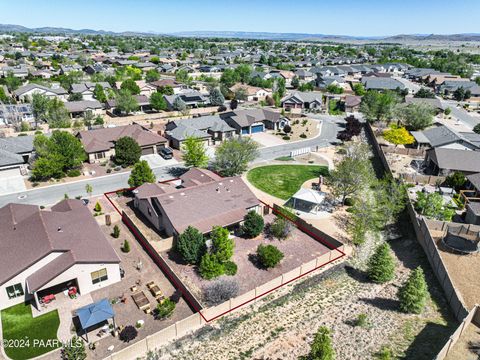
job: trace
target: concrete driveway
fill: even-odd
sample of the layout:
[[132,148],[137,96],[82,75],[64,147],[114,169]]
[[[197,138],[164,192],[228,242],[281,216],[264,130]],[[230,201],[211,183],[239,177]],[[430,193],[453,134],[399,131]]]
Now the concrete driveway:
[[173,158],[168,160],[164,159],[164,158],[157,154],[151,154],[149,155],[145,155],[141,156],[140,160],[146,160],[151,168],[155,168],[164,166],[169,165],[173,165],[178,164],[178,161]]
[[286,142],[279,137],[270,133],[264,132],[260,132],[262,133],[257,133],[249,135],[248,136],[252,138],[255,141],[260,144],[261,147],[267,147],[285,144]]
[[20,173],[19,168],[15,169],[4,170],[0,171],[0,194],[5,194],[17,192],[25,191],[26,189],[25,183],[23,177]]

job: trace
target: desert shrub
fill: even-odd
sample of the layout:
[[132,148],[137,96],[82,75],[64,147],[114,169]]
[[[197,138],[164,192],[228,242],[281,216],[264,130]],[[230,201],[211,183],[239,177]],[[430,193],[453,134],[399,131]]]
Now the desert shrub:
[[118,238],[120,235],[120,227],[119,229],[118,225],[115,225],[113,228],[112,236],[115,238]]
[[263,217],[256,212],[252,210],[245,215],[244,220],[242,227],[243,234],[248,238],[253,238],[259,235],[263,231],[264,227],[264,222]]
[[269,225],[268,231],[270,235],[278,239],[286,239],[291,233],[293,229],[292,223],[284,218],[279,216],[280,217],[276,217],[274,221]]
[[347,206],[353,206],[355,201],[354,200],[353,198],[346,198],[344,202],[344,205]]
[[70,177],[77,177],[81,175],[81,174],[80,170],[76,169],[72,169],[67,172],[67,176]]
[[268,268],[273,268],[283,259],[284,255],[278,248],[272,245],[264,245],[260,244],[257,248],[257,255],[259,260],[263,267]]
[[290,136],[283,136],[282,139],[285,140],[290,140]]
[[137,337],[138,333],[137,329],[134,326],[128,325],[120,332],[119,336],[120,340],[121,340],[128,343]]
[[122,251],[125,253],[129,253],[130,251],[130,245],[128,241],[129,240],[125,240],[122,247]]
[[238,269],[237,264],[232,261],[228,261],[224,263],[224,270],[226,275],[233,276],[236,274]]
[[223,275],[225,271],[224,266],[219,260],[215,254],[206,253],[202,256],[199,267],[199,271],[201,276],[206,279],[210,280],[219,276]]
[[170,299],[171,298],[167,298],[157,305],[155,313],[155,317],[158,319],[165,319],[169,317],[173,314],[174,311],[176,306],[175,302]]
[[233,279],[223,278],[211,283],[204,287],[203,292],[203,296],[206,302],[210,306],[214,306],[222,303],[232,298],[237,296],[239,291],[239,285],[237,281]]
[[100,213],[102,210],[102,208],[99,202],[96,202],[94,209],[95,212]]
[[307,138],[307,135],[304,133],[303,133],[298,136],[301,138]]

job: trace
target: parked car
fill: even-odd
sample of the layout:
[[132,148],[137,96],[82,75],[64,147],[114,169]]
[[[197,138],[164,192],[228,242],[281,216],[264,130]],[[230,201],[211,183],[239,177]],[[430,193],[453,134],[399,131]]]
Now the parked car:
[[159,150],[159,154],[165,159],[172,159],[173,155],[173,151],[169,148],[168,147],[164,147]]

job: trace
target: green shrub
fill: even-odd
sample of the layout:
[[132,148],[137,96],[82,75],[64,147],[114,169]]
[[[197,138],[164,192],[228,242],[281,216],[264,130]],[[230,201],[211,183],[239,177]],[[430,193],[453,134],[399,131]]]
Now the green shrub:
[[352,198],[346,198],[344,204],[346,206],[353,206],[355,202],[356,201]]
[[257,255],[259,260],[263,267],[268,268],[273,268],[284,258],[284,254],[273,245],[264,245],[260,244],[257,248]]
[[361,314],[360,313],[355,321],[355,326],[364,327],[368,327],[369,323],[368,322],[368,318],[366,314],[362,313]]
[[200,262],[199,269],[200,275],[204,278],[208,280],[215,278],[224,274],[225,270],[224,265],[220,262],[215,254],[206,253],[202,257]]
[[198,264],[206,250],[204,237],[202,233],[194,227],[188,226],[181,235],[180,234],[175,244],[175,248],[177,252],[181,255],[184,261],[189,264]]
[[245,237],[250,238],[254,238],[258,236],[262,232],[264,228],[264,222],[263,217],[256,212],[252,210],[246,214],[244,218],[244,222],[242,226],[242,231]]
[[305,138],[303,139],[307,138],[307,135],[305,133],[303,133],[298,136],[301,138]]
[[173,314],[174,311],[176,306],[175,302],[170,299],[171,298],[167,298],[162,301],[162,302],[158,304],[156,308],[155,317],[158,319],[165,319],[169,317]]
[[96,202],[96,204],[94,208],[94,211],[98,213],[100,213],[102,210],[102,208],[99,202]]
[[232,261],[228,261],[224,263],[224,271],[226,275],[233,276],[237,273],[237,268],[238,270],[237,264]]
[[74,170],[70,170],[67,172],[67,176],[70,177],[77,177],[81,175],[81,174],[80,170],[76,169],[72,169]]
[[390,247],[387,243],[383,243],[377,247],[374,253],[370,258],[368,262],[368,268],[367,272],[370,280],[377,283],[384,283],[389,281],[394,278],[395,268],[395,264],[394,259],[391,253]]
[[285,140],[290,140],[290,136],[283,136],[282,139]]
[[403,286],[399,289],[398,295],[400,302],[400,308],[403,312],[410,313],[420,314],[423,310],[425,306],[428,294],[428,290],[423,271],[420,267],[418,267],[412,271],[409,277]]
[[125,253],[129,253],[130,251],[130,245],[128,241],[129,240],[124,240],[123,247],[122,246],[122,251]]
[[115,238],[119,238],[120,234],[120,229],[117,224],[113,228],[112,236]]

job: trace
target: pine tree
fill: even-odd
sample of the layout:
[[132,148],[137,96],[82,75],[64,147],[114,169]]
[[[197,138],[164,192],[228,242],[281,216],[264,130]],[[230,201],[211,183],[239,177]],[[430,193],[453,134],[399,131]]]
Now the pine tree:
[[378,283],[384,283],[389,281],[394,278],[395,265],[393,257],[391,253],[390,247],[387,242],[379,245],[372,256],[370,258],[368,264],[368,276],[371,281]]
[[423,270],[419,267],[418,267],[412,271],[408,279],[405,283],[400,289],[398,295],[400,302],[400,308],[403,312],[410,313],[420,314],[424,309],[427,298],[427,286],[424,275]]
[[123,244],[122,250],[125,254],[126,253],[130,252],[130,245],[128,241],[129,240],[125,240]]
[[115,225],[113,229],[113,231],[112,235],[114,238],[118,238],[120,235],[120,227],[119,229],[118,225]]
[[100,213],[102,210],[102,208],[99,202],[98,201],[95,205],[94,210],[95,212]]
[[330,334],[330,330],[326,327],[321,326],[318,330],[311,345],[311,350],[306,359],[311,360],[333,360],[335,357],[335,353],[333,348]]

